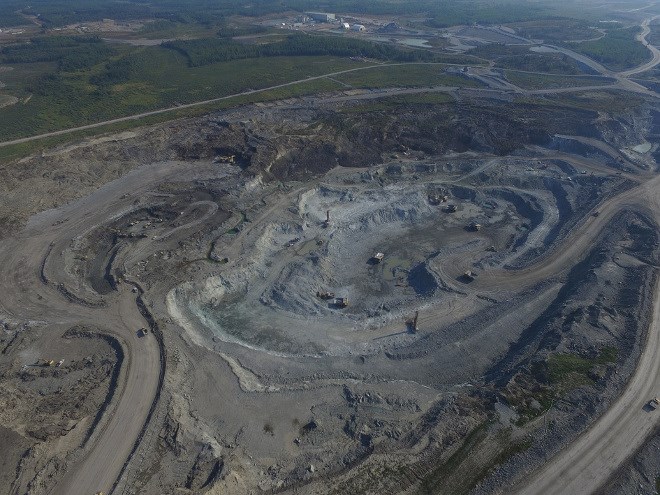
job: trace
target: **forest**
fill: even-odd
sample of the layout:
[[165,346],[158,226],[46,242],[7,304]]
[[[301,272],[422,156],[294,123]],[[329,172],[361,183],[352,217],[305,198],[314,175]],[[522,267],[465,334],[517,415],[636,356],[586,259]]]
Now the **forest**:
[[363,57],[383,60],[406,61],[430,61],[434,58],[433,54],[427,51],[415,50],[404,50],[388,45],[331,36],[318,36],[303,34],[294,34],[286,37],[283,41],[261,45],[247,45],[223,39],[214,39],[166,42],[161,46],[177,51],[186,57],[191,68],[218,62],[240,59],[263,57],[286,56],[315,56],[330,55],[346,57]]
[[5,0],[0,6],[0,27],[5,26],[24,24],[17,12],[36,17],[44,28],[51,28],[79,22],[99,21],[106,18],[118,20],[159,19],[175,22],[212,25],[232,15],[257,16],[288,11],[302,12],[312,10],[379,15],[400,15],[424,13],[433,27],[440,27],[464,23],[497,23],[537,19],[542,16],[557,13],[570,3],[564,1],[545,4],[511,0],[492,2],[484,0],[418,0],[414,2],[399,0],[285,0],[255,0],[248,2],[240,2],[233,0],[159,0],[149,3],[136,0],[123,1],[115,0],[34,0],[27,5],[19,0]]
[[26,43],[8,45],[0,50],[0,60],[4,63],[14,64],[40,62],[58,62],[58,70],[67,72],[89,68],[103,61],[116,52],[112,47],[95,36],[53,36],[35,38]]

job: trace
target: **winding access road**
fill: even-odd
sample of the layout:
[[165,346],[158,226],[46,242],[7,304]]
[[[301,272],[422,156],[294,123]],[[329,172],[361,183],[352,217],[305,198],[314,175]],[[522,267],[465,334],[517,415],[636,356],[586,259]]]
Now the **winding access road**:
[[[518,495],[542,495],[585,494],[597,492],[615,471],[639,449],[660,424],[660,415],[647,407],[649,399],[660,394],[660,308],[660,288],[656,285],[653,303],[653,310],[646,343],[643,349],[635,372],[622,395],[607,412],[574,442],[525,480],[517,491]],[[660,225],[660,178],[657,177],[625,194],[626,200],[618,205],[642,209],[654,219],[656,225]],[[660,51],[645,41],[650,31],[649,25],[654,18],[644,20],[638,39],[654,54],[652,60],[642,66],[617,74],[620,79],[651,69],[660,63]],[[609,215],[613,215],[613,210],[609,208]]]
[[[634,374],[622,395],[607,412],[574,442],[527,480],[517,493],[521,495],[586,494],[596,492],[623,463],[640,448],[646,439],[660,424],[660,414],[645,407],[651,398],[660,394],[660,310],[660,289],[656,286],[654,295],[652,319],[647,334],[647,339]],[[644,208],[647,213],[652,213],[656,224],[660,226],[660,177],[632,190],[634,194],[627,194],[626,206]]]
[[[68,242],[91,226],[103,224],[117,211],[127,207],[129,201],[116,199],[128,192],[135,194],[144,193],[160,180],[181,172],[176,166],[154,169],[143,167],[100,189],[91,195],[55,212],[37,216],[24,232],[0,245],[0,290],[3,294],[0,310],[18,319],[40,319],[71,325],[88,324],[114,335],[122,344],[126,356],[114,401],[78,462],[71,465],[65,477],[51,491],[55,494],[109,492],[122,471],[145,425],[156,394],[163,365],[155,338],[137,338],[136,329],[147,325],[136,306],[135,296],[127,288],[104,297],[105,306],[91,307],[67,301],[57,289],[58,273],[52,273],[50,283],[44,283],[40,274],[44,256],[57,256]],[[630,455],[638,448],[660,420],[660,414],[649,413],[642,407],[649,397],[660,390],[660,353],[655,352],[660,344],[660,296],[655,292],[653,319],[637,370],[621,399],[579,439],[527,481],[520,494],[591,493]],[[634,194],[624,193],[607,203],[602,218],[594,219],[588,229],[596,236],[600,225],[624,206],[638,207],[652,212],[660,224],[660,179],[652,179],[634,190]],[[220,101],[238,95],[233,95],[168,109],[164,109],[3,143],[2,146],[58,135]],[[554,269],[579,252],[581,243],[574,243],[557,258],[546,260],[548,269]],[[245,95],[365,69],[359,68],[309,78],[240,94]],[[618,75],[619,82],[638,72],[633,70]],[[647,70],[660,62],[655,58],[642,70]],[[539,272],[529,276],[538,278]],[[631,85],[630,91],[639,91]],[[582,88],[569,88],[576,92]]]
[[24,231],[12,238],[4,239],[0,245],[0,313],[18,321],[41,321],[61,327],[83,325],[114,337],[122,346],[124,357],[117,386],[103,418],[76,460],[70,461],[65,476],[48,492],[57,495],[110,493],[139,439],[156,399],[164,364],[161,360],[160,347],[155,336],[138,337],[137,330],[148,325],[137,306],[137,296],[128,284],[121,284],[118,291],[100,297],[89,289],[69,288],[80,299],[95,304],[85,304],[67,299],[57,288],[60,283],[68,286],[70,281],[63,268],[62,252],[74,238],[97,226],[107,223],[117,212],[131,209],[131,200],[147,193],[159,181],[180,177],[185,169],[183,164],[174,162],[141,167],[102,187],[90,195],[58,209],[43,212],[33,217]]

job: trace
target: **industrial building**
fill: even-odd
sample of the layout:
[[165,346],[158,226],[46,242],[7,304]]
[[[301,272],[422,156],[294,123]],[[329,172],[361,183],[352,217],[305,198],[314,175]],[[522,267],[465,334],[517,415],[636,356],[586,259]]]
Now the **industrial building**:
[[325,13],[309,12],[305,14],[310,17],[312,19],[319,22],[332,22],[336,20],[336,18],[335,14],[329,13]]
[[363,25],[359,24],[355,24],[351,26],[351,30],[361,32],[366,30],[366,27]]

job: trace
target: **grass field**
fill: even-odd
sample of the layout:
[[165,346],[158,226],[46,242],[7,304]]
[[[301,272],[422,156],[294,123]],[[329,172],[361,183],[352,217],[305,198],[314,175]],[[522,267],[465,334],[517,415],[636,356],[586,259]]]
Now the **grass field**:
[[524,89],[551,89],[568,87],[591,86],[613,84],[615,80],[597,76],[566,76],[550,74],[534,74],[523,72],[508,70],[505,73],[506,79],[513,84]]
[[453,97],[447,93],[434,92],[430,93],[423,93],[403,95],[389,96],[360,102],[352,106],[346,106],[340,110],[341,113],[350,114],[385,111],[392,110],[401,105],[411,106],[418,105],[437,105],[450,103],[455,101]]
[[529,46],[514,46],[506,45],[492,44],[478,47],[469,51],[470,54],[493,61],[496,67],[508,69],[559,74],[583,74],[584,72],[581,66],[573,59],[564,54],[556,53],[538,53],[530,51]]
[[554,19],[532,20],[528,21],[508,24],[508,26],[516,30],[517,34],[524,37],[532,39],[539,39],[548,42],[558,43],[585,40],[600,37],[602,32],[590,26],[588,22],[582,20],[562,18]]
[[516,102],[521,105],[525,105],[558,107],[596,112],[615,113],[619,113],[639,107],[644,101],[641,97],[612,89],[604,89],[600,90],[593,90],[574,93],[547,95],[541,98],[535,97],[531,98],[527,97],[516,98]]
[[459,75],[446,73],[446,67],[439,65],[409,65],[376,67],[360,71],[340,75],[336,79],[355,88],[411,87],[453,86],[462,87],[477,87],[482,86],[479,82]]
[[200,116],[211,112],[248,104],[267,102],[339,90],[344,87],[339,84],[328,79],[320,79],[297,83],[284,87],[271,90],[267,90],[252,94],[232,97],[211,103],[188,108],[175,109],[170,112],[153,115],[135,120],[128,120],[84,130],[75,131],[62,135],[41,138],[26,142],[0,147],[0,163],[24,157],[39,151],[67,142],[77,140],[96,135],[114,133],[150,125],[161,123],[180,118]]
[[639,30],[638,26],[629,28],[613,29],[608,31],[604,37],[597,40],[574,44],[571,44],[571,48],[588,56],[598,61],[607,67],[613,70],[625,70],[639,65],[647,61],[651,58],[650,52],[639,42],[634,39]]
[[[17,64],[15,70],[0,74],[0,81],[7,83],[4,93],[25,99],[32,94],[28,102],[0,109],[0,140],[9,140],[139,113],[151,110],[235,94],[250,89],[258,89],[331,72],[360,67],[368,64],[337,57],[275,57],[217,63],[202,67],[188,67],[184,57],[171,50],[155,47],[139,48],[140,61],[131,72],[129,80],[104,86],[92,85],[93,76],[104,70],[101,66],[82,72],[51,74],[52,64]],[[322,82],[320,90],[325,90],[329,82]]]

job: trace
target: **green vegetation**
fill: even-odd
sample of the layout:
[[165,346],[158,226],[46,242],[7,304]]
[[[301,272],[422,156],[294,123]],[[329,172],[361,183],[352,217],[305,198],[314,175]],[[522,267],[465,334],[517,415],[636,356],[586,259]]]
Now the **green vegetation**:
[[583,71],[578,63],[573,59],[564,54],[556,53],[539,53],[531,52],[527,46],[516,46],[500,44],[489,44],[472,49],[468,53],[472,55],[494,61],[495,65],[498,67],[528,71],[561,74],[582,74]]
[[547,42],[560,43],[592,39],[601,36],[601,32],[590,26],[590,24],[583,20],[571,19],[570,18],[548,18],[540,20],[534,20],[509,24],[509,27],[513,28],[518,35],[530,39],[539,39]]
[[580,386],[593,384],[593,380],[591,374],[595,366],[613,363],[616,361],[617,351],[615,348],[605,347],[597,357],[589,358],[571,354],[554,354],[550,356],[547,362],[548,368],[548,376],[549,382],[561,391],[566,391]]
[[600,62],[604,65],[613,70],[623,70],[637,66],[649,60],[650,56],[650,52],[639,42],[635,40],[635,36],[639,31],[639,27],[632,27],[630,28],[621,28],[608,30],[605,36],[598,40],[585,42],[574,45],[572,48]]
[[41,138],[22,143],[5,146],[0,146],[0,163],[24,157],[69,141],[77,140],[104,133],[114,133],[132,129],[138,127],[156,124],[179,118],[199,116],[209,112],[253,103],[273,101],[292,97],[316,94],[322,91],[328,91],[340,89],[340,85],[327,79],[318,79],[289,85],[284,87],[251,94],[232,97],[215,102],[187,108],[175,109],[166,113],[157,114],[137,119],[133,119],[111,124],[107,124],[89,129],[75,131],[62,135]]
[[610,84],[615,83],[613,79],[597,76],[567,76],[547,74],[533,74],[524,72],[512,71],[505,71],[506,79],[513,84],[524,89],[550,89],[568,87],[593,86]]
[[542,98],[519,98],[515,101],[520,105],[555,107],[582,110],[591,112],[620,113],[628,111],[640,106],[643,102],[642,98],[638,96],[614,90],[606,90],[593,90],[569,94],[547,95]]
[[403,50],[390,45],[372,43],[356,39],[331,36],[317,36],[302,34],[295,34],[286,37],[283,41],[258,45],[247,45],[224,39],[203,39],[187,41],[175,41],[164,43],[162,46],[176,51],[186,57],[190,66],[195,67],[208,65],[212,63],[233,60],[263,57],[286,56],[318,56],[329,55],[347,57],[363,57],[383,60],[410,61],[429,61],[434,59],[433,54],[427,51],[417,50]]
[[381,0],[375,1],[353,0],[335,0],[330,4],[325,0],[256,0],[249,2],[237,2],[233,0],[189,0],[185,2],[178,0],[160,0],[156,2],[145,2],[114,0],[31,0],[28,6],[20,0],[5,0],[0,7],[0,26],[26,24],[15,11],[35,16],[44,27],[55,27],[81,22],[99,21],[106,18],[121,20],[155,19],[184,24],[199,24],[209,26],[223,22],[231,16],[258,16],[289,11],[327,10],[363,14],[386,15],[412,15],[423,14],[431,19],[430,25],[441,27],[458,24],[481,23],[499,23],[533,20],[559,15],[583,17],[588,9],[581,5],[576,6],[573,2],[540,3],[517,0],[503,0],[495,3],[485,0],[417,0],[413,2],[401,0]]
[[574,75],[583,73],[578,63],[573,59],[563,54],[554,54],[529,53],[517,56],[508,56],[499,58],[496,62],[496,66],[504,68],[521,70],[524,71]]
[[657,19],[655,21],[651,22],[650,26],[651,30],[649,34],[648,34],[646,38],[649,43],[655,46],[660,45],[660,24]]
[[0,7],[0,28],[15,27],[26,25],[30,23],[25,17],[14,11],[10,9]]
[[419,93],[384,97],[365,101],[350,107],[342,108],[340,112],[346,114],[353,114],[384,111],[391,110],[401,105],[410,106],[420,105],[424,106],[445,104],[454,102],[454,98],[447,93],[435,92],[430,93]]
[[[200,67],[189,67],[187,59],[175,51],[159,47],[133,48],[126,54],[108,63],[85,70],[70,72],[59,70],[55,73],[44,71],[39,77],[27,79],[19,76],[32,68],[34,72],[45,69],[46,65],[19,64],[14,71],[3,73],[1,80],[7,83],[6,93],[23,98],[24,103],[1,109],[0,134],[6,140],[67,128],[166,107],[225,96],[242,92],[248,89],[258,89],[322,74],[363,66],[360,62],[330,57],[274,57],[216,63]],[[321,89],[325,90],[329,82],[324,82]]]
[[74,71],[93,67],[116,53],[114,49],[97,37],[87,36],[50,36],[31,39],[29,43],[19,43],[8,45],[0,50],[0,61],[6,64],[20,64],[38,62],[57,62],[59,71]]
[[425,494],[432,494],[438,493],[438,489],[442,486],[444,481],[469,457],[471,452],[476,448],[487,438],[489,422],[485,422],[470,432],[458,450],[443,463],[436,467],[424,480],[420,489],[420,493]]
[[537,361],[532,363],[530,373],[525,372],[517,374],[506,387],[506,398],[509,403],[516,411],[519,417],[516,424],[521,426],[546,413],[551,407],[553,402],[567,392],[577,387],[593,385],[598,376],[602,376],[607,366],[617,361],[617,349],[612,347],[604,347],[596,357],[585,357],[574,354],[560,353],[550,355],[546,361]]
[[[140,29],[136,31],[134,36],[143,38],[160,40],[163,39],[179,39],[202,38],[207,38],[215,36],[217,31],[217,26],[204,24],[183,22],[177,22],[167,19],[160,19],[145,23]],[[131,35],[122,34],[122,37],[131,37]]]
[[512,2],[493,3],[489,2],[441,2],[443,7],[436,6],[436,14],[428,23],[434,27],[446,27],[459,24],[470,24],[474,23],[485,24],[498,24],[535,19],[547,16],[549,12],[548,8],[539,4]]
[[[489,433],[490,422],[484,422],[470,432],[457,451],[444,462],[432,469],[429,475],[425,477],[418,492],[420,495],[441,494],[461,495],[467,494],[496,467],[502,464],[516,454],[523,452],[531,447],[532,443],[530,439],[513,440],[510,429],[501,429],[493,433]],[[479,461],[471,459],[478,455]],[[404,466],[403,471],[408,470]],[[409,476],[414,474],[409,472]]]
[[[0,53],[0,61],[12,64],[13,71],[3,72],[0,79],[6,84],[5,94],[19,98],[22,102],[1,109],[0,134],[7,140],[63,129],[174,106],[226,96],[362,66],[364,62],[348,59],[365,57],[400,61],[433,60],[442,57],[423,50],[406,49],[349,38],[295,34],[268,43],[240,44],[230,39],[217,37],[187,41],[177,41],[158,46],[140,47],[108,44],[94,36],[53,36],[37,37],[27,43],[17,43],[4,47]],[[438,67],[412,66],[408,69],[399,68],[388,69],[348,81],[358,87],[446,85],[475,86],[475,82],[455,76],[432,74]],[[241,28],[235,24],[220,22],[226,36],[240,32],[262,31]],[[170,29],[178,24],[172,21],[154,21],[149,29]],[[337,84],[326,80],[315,84],[317,91],[336,89]],[[287,96],[296,95],[294,88],[287,88],[283,93]],[[453,60],[466,61],[465,56],[449,56]],[[307,85],[303,91],[307,91],[313,86]]]
[[338,75],[336,79],[355,88],[411,87],[453,86],[460,87],[478,87],[482,85],[474,80],[459,74],[450,74],[446,72],[444,66],[433,64],[405,64],[370,68],[364,70]]

